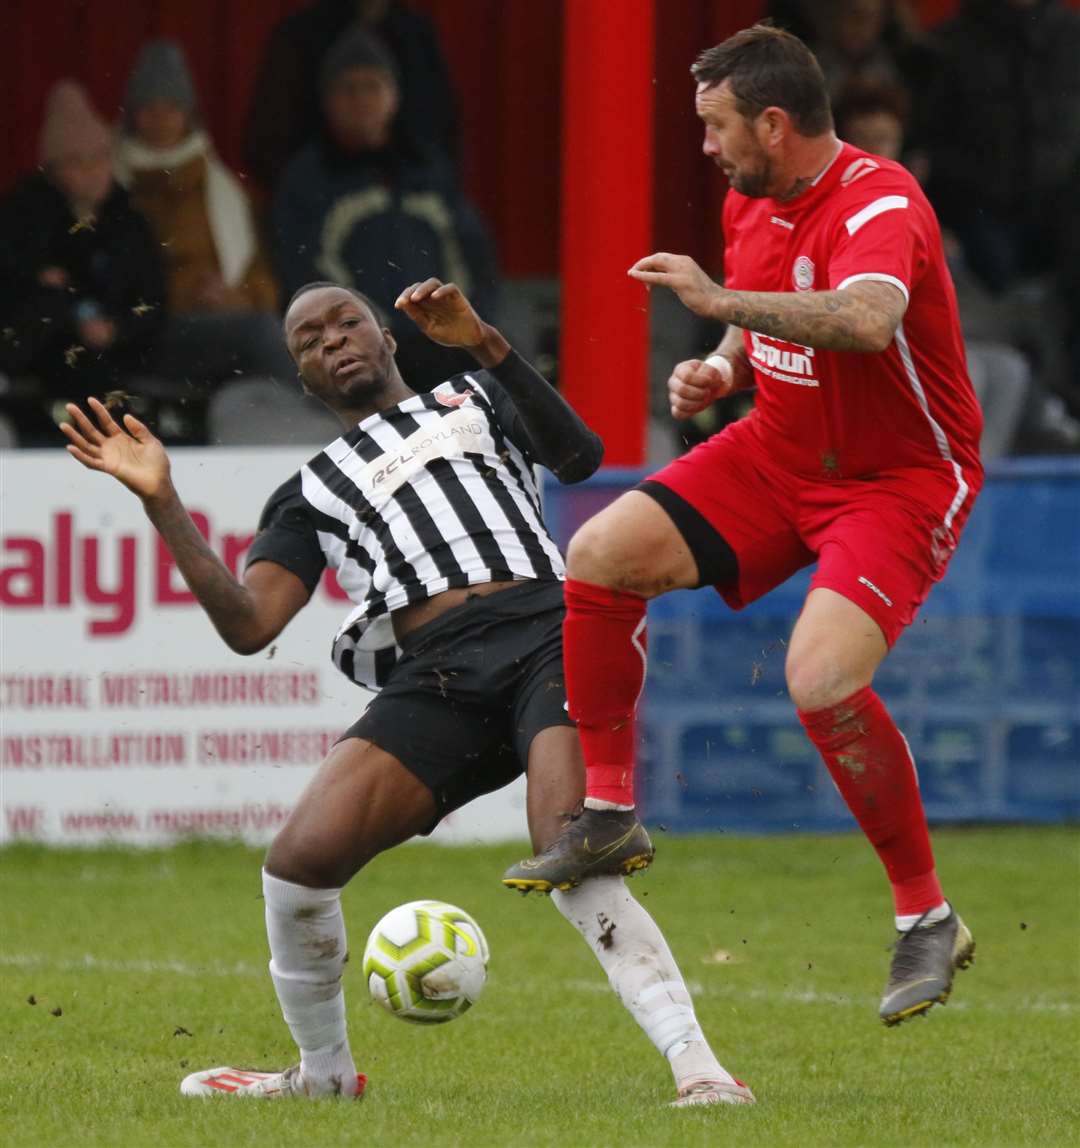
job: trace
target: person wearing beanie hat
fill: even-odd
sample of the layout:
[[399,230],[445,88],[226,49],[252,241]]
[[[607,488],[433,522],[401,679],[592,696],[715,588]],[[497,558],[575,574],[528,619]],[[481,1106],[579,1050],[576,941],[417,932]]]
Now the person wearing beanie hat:
[[114,182],[112,172],[112,133],[79,84],[67,78],[58,82],[47,95],[38,148],[39,169],[25,177],[0,203],[0,371],[17,382],[4,396],[5,409],[15,418],[23,444],[56,441],[51,409],[63,400],[123,387],[148,371],[147,364],[161,323],[164,286],[157,242],[146,220],[134,210],[125,191]]
[[433,276],[460,284],[488,314],[497,307],[497,269],[493,245],[482,219],[460,191],[448,163],[435,153],[403,146],[395,133],[399,94],[393,60],[378,38],[354,29],[327,54],[320,73],[323,116],[321,135],[293,157],[283,175],[273,202],[273,237],[277,271],[287,294],[311,280],[322,279],[361,290],[389,314],[400,362],[422,390],[469,366],[464,355],[426,340],[393,306],[403,284]]
[[284,16],[271,30],[264,43],[250,104],[245,144],[245,159],[249,173],[268,190],[274,190],[289,160],[319,132],[321,117],[321,82],[325,58],[355,28],[376,36],[393,65],[401,100],[394,126],[396,141],[411,148],[437,152],[452,170],[457,168],[459,152],[455,92],[435,24],[427,14],[397,0],[316,0]]
[[140,50],[127,84],[124,105],[127,117],[149,104],[157,102],[174,106],[186,112],[189,116],[195,113],[198,103],[194,83],[182,47],[176,42],[164,38],[146,42]]
[[390,145],[394,122],[399,106],[399,90],[393,61],[386,49],[375,37],[362,30],[356,30],[343,38],[328,54],[321,69],[320,81],[326,128],[333,140],[343,151],[351,153],[385,148]]
[[280,342],[277,320],[278,288],[267,253],[261,242],[252,205],[239,179],[223,164],[199,118],[196,88],[180,43],[161,39],[148,41],[139,51],[126,87],[122,132],[116,155],[117,175],[130,191],[134,205],[148,217],[160,243],[167,276],[167,318],[157,368],[167,378],[190,380],[206,392],[237,377],[291,380],[294,373]]

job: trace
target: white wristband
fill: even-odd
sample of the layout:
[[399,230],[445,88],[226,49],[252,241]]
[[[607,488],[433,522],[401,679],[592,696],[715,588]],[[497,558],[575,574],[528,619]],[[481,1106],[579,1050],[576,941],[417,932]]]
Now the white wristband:
[[726,384],[731,382],[733,373],[730,361],[726,356],[714,354],[709,356],[704,360],[705,364],[710,366],[719,371],[723,377]]

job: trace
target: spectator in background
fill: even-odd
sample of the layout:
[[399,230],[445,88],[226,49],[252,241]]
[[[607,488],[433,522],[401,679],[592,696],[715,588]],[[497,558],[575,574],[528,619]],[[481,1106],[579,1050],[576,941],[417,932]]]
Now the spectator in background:
[[931,165],[930,196],[943,222],[957,233],[970,265],[991,291],[1002,292],[1023,275],[1049,271],[1058,247],[1057,226],[1077,205],[1064,200],[1071,173],[1080,158],[1080,15],[1056,0],[966,0],[957,18],[941,26],[935,35],[940,54],[928,95],[929,104],[940,109],[928,136]]
[[63,403],[124,388],[146,373],[163,316],[164,282],[156,240],[146,220],[134,210],[125,191],[114,182],[112,170],[113,133],[91,105],[83,88],[70,79],[57,83],[48,95],[39,146],[39,170],[25,177],[0,205],[0,370],[6,378],[0,404],[15,423],[22,445],[54,445],[57,440],[54,410],[63,410]]
[[247,126],[246,161],[250,172],[267,189],[273,188],[290,158],[320,131],[322,98],[319,79],[321,66],[329,50],[352,30],[360,29],[378,37],[388,50],[400,83],[397,131],[400,139],[438,154],[456,171],[458,155],[455,97],[435,27],[426,15],[408,8],[394,0],[320,0],[287,16],[270,31],[260,63]]
[[160,242],[167,274],[167,321],[158,364],[168,378],[188,380],[200,389],[241,376],[292,380],[294,373],[281,345],[277,314],[278,289],[269,258],[260,240],[251,204],[237,178],[221,162],[199,121],[195,88],[180,45],[166,39],[145,43],[130,76],[125,97],[124,126],[117,157],[119,176],[130,188],[134,205],[148,217]]
[[983,289],[1001,298],[1002,319],[1035,368],[1038,401],[1029,404],[1018,442],[1022,451],[1059,452],[1080,450],[1080,427],[1063,404],[1077,401],[1070,383],[1069,342],[1077,343],[1075,308],[1067,289],[1076,269],[1070,263],[1080,155],[1080,14],[1057,0],[966,0],[957,17],[935,31],[938,63],[926,93],[928,105],[943,111],[928,123],[927,143],[930,161],[929,195],[942,220],[960,240],[966,266]]
[[854,80],[866,81],[903,87],[915,85],[926,73],[929,57],[917,21],[905,0],[774,0],[768,7],[775,23],[810,42],[825,75],[830,97],[835,103],[838,93]]
[[462,197],[446,161],[396,133],[400,91],[392,58],[380,42],[363,31],[354,31],[328,54],[321,73],[324,118],[321,133],[290,161],[273,202],[273,225],[277,268],[287,294],[311,280],[325,280],[359,289],[385,310],[398,345],[397,358],[415,388],[428,389],[452,374],[472,367],[459,352],[429,342],[393,305],[403,286],[432,276],[459,284],[483,314],[494,313],[497,275],[493,245],[475,209]]

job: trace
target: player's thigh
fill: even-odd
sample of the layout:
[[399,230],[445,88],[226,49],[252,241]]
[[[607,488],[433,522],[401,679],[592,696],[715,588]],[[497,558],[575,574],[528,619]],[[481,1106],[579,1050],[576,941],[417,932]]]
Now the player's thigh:
[[436,799],[431,789],[393,755],[368,740],[348,736],[335,745],[300,798],[266,855],[266,869],[276,877],[310,887],[338,887],[345,884],[361,867],[378,854],[426,830],[436,818]]
[[756,445],[754,433],[744,422],[732,425],[643,481],[638,490],[658,504],[676,529],[690,553],[695,572],[691,587],[712,585],[733,609],[739,609],[769,592],[815,558],[802,539],[796,525],[795,480],[771,464]]
[[517,758],[527,764],[527,812],[530,835],[535,851],[541,851],[559,835],[571,814],[583,799],[585,786],[584,758],[578,733],[567,712],[564,672],[558,635],[550,635],[555,640],[542,644],[546,654],[525,661],[511,712]]
[[581,526],[572,538],[567,551],[567,572],[572,579],[651,597],[673,589],[690,587],[697,583],[697,570],[693,555],[674,522],[658,503],[639,491],[628,491]]
[[810,590],[791,637],[785,667],[789,693],[797,708],[812,711],[836,704],[869,684],[888,648],[880,626],[863,608],[832,589],[820,587]]
[[787,660],[788,690],[800,708],[816,708],[835,703],[870,682],[877,667],[904,629],[912,622],[935,581],[943,575],[947,561],[938,542],[940,516],[909,498],[871,490],[848,505],[813,536],[820,555],[807,601],[793,633]]

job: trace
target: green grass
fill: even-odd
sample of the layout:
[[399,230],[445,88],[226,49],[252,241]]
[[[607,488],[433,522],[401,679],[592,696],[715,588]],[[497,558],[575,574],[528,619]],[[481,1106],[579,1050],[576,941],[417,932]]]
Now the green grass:
[[631,884],[664,929],[696,996],[700,1019],[723,1063],[757,1091],[757,1107],[672,1111],[669,1070],[612,995],[592,954],[545,900],[505,893],[496,878],[520,851],[511,846],[452,849],[415,845],[378,860],[348,891],[345,904],[354,955],[377,917],[396,903],[427,896],[459,903],[480,919],[493,951],[485,998],[461,1021],[428,1030],[401,1023],[368,1004],[354,959],[347,976],[353,1049],[372,1082],[364,1103],[285,1104],[187,1100],[176,1091],[184,1072],[224,1063],[283,1067],[295,1058],[265,971],[258,853],[238,847],[194,843],[167,852],[55,852],[23,846],[0,852],[0,1137],[6,1145],[302,1146],[515,1145],[946,1145],[1080,1144],[1080,834],[1060,829],[983,829],[936,833],[939,867],[978,940],[978,960],[959,980],[951,1005],[893,1031],[875,1018],[890,938],[887,891],[876,860],[859,836],[664,839],[655,869]]

